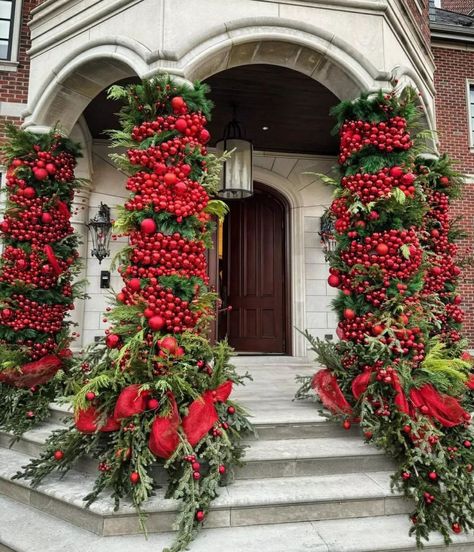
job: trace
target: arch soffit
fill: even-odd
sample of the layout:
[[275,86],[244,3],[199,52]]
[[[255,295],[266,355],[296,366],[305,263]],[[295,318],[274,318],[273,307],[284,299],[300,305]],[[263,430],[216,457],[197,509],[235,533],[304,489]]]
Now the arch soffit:
[[384,72],[379,72],[367,58],[342,39],[318,27],[293,20],[268,17],[242,19],[209,29],[185,51],[179,53],[161,50],[152,51],[136,40],[120,36],[110,36],[88,42],[73,50],[51,71],[53,78],[45,82],[31,101],[32,110],[27,114],[25,126],[33,125],[46,126],[53,124],[60,118],[68,131],[72,128],[87,104],[95,95],[115,81],[131,76],[147,77],[161,70],[189,80],[202,79],[232,66],[254,63],[267,63],[286,66],[308,75],[326,86],[340,99],[354,97],[362,91],[386,85],[390,75]]

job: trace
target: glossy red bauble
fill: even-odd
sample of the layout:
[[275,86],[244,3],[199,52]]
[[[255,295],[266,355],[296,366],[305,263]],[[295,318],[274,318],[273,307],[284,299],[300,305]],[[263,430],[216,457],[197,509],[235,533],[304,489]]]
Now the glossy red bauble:
[[34,188],[32,187],[25,187],[23,190],[22,195],[28,199],[32,199],[36,197],[36,192]]
[[120,338],[121,337],[116,334],[109,334],[106,338],[105,342],[107,347],[112,349],[117,348],[120,344]]
[[384,256],[388,254],[389,250],[388,246],[387,245],[383,243],[379,243],[376,248],[376,251],[378,255]]
[[51,214],[49,213],[43,213],[41,217],[41,219],[42,223],[46,224],[50,224],[52,221],[53,220]]
[[33,173],[36,180],[42,181],[46,180],[49,176],[49,174],[47,170],[43,168],[33,168]]
[[403,176],[404,172],[404,171],[401,167],[397,166],[395,166],[390,169],[390,176],[397,179]]
[[141,280],[138,278],[133,278],[128,281],[128,286],[133,292],[137,292],[141,290]]
[[200,510],[196,512],[196,519],[198,522],[202,522],[204,520],[205,516],[205,512]]
[[178,346],[177,340],[173,337],[164,337],[159,343],[159,345],[161,349],[166,351],[171,354],[175,354],[177,350]]
[[181,110],[185,105],[185,103],[184,99],[180,96],[176,96],[171,99],[171,105],[174,111],[177,112]]
[[345,308],[343,314],[344,318],[348,320],[352,320],[356,318],[356,314],[354,310],[349,308]]
[[328,278],[328,284],[332,287],[336,288],[339,287],[341,281],[339,277],[337,275],[333,274],[331,274]]
[[174,173],[169,172],[164,175],[164,180],[165,184],[170,185],[175,185],[177,181],[177,177],[175,173]]
[[137,485],[140,480],[140,476],[138,472],[132,472],[129,477],[132,485]]
[[165,319],[160,316],[151,316],[153,317],[149,318],[148,323],[149,326],[152,331],[158,331],[162,329],[165,325],[166,323]]
[[175,123],[175,129],[180,132],[183,133],[185,132],[188,126],[186,120],[183,118],[178,118]]
[[456,522],[452,523],[452,526],[451,526],[454,533],[459,534],[462,532],[462,528],[460,524]]
[[154,220],[150,218],[143,219],[140,225],[141,231],[145,234],[152,234],[156,232],[156,228],[157,228],[156,224]]
[[158,400],[154,398],[150,398],[152,399],[149,399],[147,405],[148,409],[153,410],[155,410],[160,407],[158,406],[160,405]]
[[63,459],[64,457],[64,453],[63,451],[58,449],[58,450],[55,451],[53,455],[55,459],[55,460],[59,461]]

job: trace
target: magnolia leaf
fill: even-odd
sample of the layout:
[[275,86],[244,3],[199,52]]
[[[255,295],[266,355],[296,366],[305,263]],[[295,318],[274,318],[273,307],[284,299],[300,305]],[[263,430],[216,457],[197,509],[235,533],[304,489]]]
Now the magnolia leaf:
[[324,183],[328,185],[334,186],[338,186],[339,182],[333,178],[326,174],[321,173],[309,172],[304,172],[301,174],[313,176],[319,179]]
[[208,203],[204,211],[209,214],[217,217],[221,221],[224,219],[229,210],[229,208],[227,204],[220,200],[212,200],[208,202]]
[[403,244],[400,248],[400,250],[402,254],[405,259],[409,259],[411,255],[410,253],[410,249],[408,245],[409,244]]
[[400,204],[404,204],[406,200],[406,195],[400,188],[396,187],[392,190],[391,194],[394,199]]

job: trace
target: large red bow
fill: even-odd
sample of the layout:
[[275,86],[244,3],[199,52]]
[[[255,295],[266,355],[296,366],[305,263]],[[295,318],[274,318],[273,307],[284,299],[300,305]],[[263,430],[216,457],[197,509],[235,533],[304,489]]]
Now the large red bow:
[[[410,414],[410,411],[407,399],[402,387],[397,373],[393,372],[392,375],[392,386],[396,393],[393,401],[400,411],[406,414]],[[365,392],[370,382],[373,371],[368,371],[360,374],[353,380],[352,389],[354,396],[357,399]]]
[[470,419],[470,415],[462,408],[458,400],[448,395],[441,395],[431,384],[424,384],[420,389],[413,388],[410,392],[410,398],[413,404],[417,408],[426,410],[425,414],[438,420],[444,427],[452,427],[461,424]]
[[147,400],[150,395],[150,391],[148,390],[140,391],[142,385],[138,384],[133,384],[123,389],[117,399],[114,411],[114,418],[118,420],[140,414],[144,412],[147,404]]
[[47,355],[38,360],[25,364],[18,369],[8,369],[0,372],[0,382],[7,383],[22,388],[32,387],[38,385],[46,383],[51,380],[62,365],[61,359],[54,355]]
[[121,425],[113,416],[109,416],[101,426],[98,422],[100,416],[97,410],[94,406],[90,406],[89,408],[77,411],[75,414],[75,425],[78,430],[83,433],[93,433],[97,431],[106,432],[116,431],[120,429]]
[[172,393],[168,392],[171,409],[170,415],[166,417],[156,417],[152,424],[148,447],[155,456],[166,459],[170,457],[179,445],[179,439],[178,428],[181,422],[176,401]]
[[327,369],[317,371],[312,380],[311,386],[318,394],[324,406],[332,412],[336,414],[352,414],[352,409],[351,407],[345,398],[339,386],[336,377]]
[[[182,424],[183,430],[190,445],[194,447],[214,425],[218,419],[218,415],[215,406],[215,402],[222,402],[226,401],[232,390],[232,381],[227,381],[214,390],[205,391],[202,396],[192,402],[189,407],[187,416],[183,417]],[[157,456],[164,458],[169,458],[176,449],[179,444],[179,439],[178,428],[181,422],[174,396],[170,393],[168,394],[171,405],[171,412],[169,416],[165,417],[156,417],[153,423],[149,443],[150,450]]]

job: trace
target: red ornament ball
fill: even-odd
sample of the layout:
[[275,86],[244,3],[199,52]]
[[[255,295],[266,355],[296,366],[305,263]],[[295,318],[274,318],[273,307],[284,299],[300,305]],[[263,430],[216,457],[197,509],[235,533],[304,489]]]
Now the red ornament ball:
[[159,409],[159,402],[157,399],[153,398],[151,398],[150,400],[149,398],[147,405],[149,410],[156,410],[158,407]]
[[96,394],[94,392],[90,391],[88,392],[87,392],[85,396],[86,400],[91,401],[92,401],[96,398]]
[[55,460],[59,461],[63,459],[64,457],[64,453],[63,451],[58,449],[58,450],[55,451],[53,455]]
[[160,316],[151,316],[153,317],[149,318],[148,323],[149,326],[152,331],[158,331],[162,329],[165,325],[165,320]]
[[171,99],[171,104],[172,108],[175,112],[179,111],[185,106],[185,102],[183,98],[180,96],[176,96]]
[[462,528],[459,523],[455,522],[451,526],[454,533],[459,534],[462,532]]
[[343,424],[343,428],[346,430],[349,430],[351,428],[351,424],[350,420],[344,420]]
[[134,471],[134,472],[131,473],[129,477],[132,484],[132,485],[136,485],[140,480],[140,476],[139,473]]
[[331,274],[328,278],[328,282],[329,286],[336,288],[340,285],[340,279],[337,275],[333,274]]
[[196,517],[197,521],[201,522],[203,521],[205,517],[205,513],[202,511],[200,510],[196,512]]
[[142,220],[140,227],[141,227],[141,231],[145,234],[152,234],[156,232],[156,224],[154,220],[150,218],[145,218],[147,219]]
[[120,343],[120,337],[116,334],[109,334],[106,338],[106,346],[109,348],[113,349],[118,347]]

